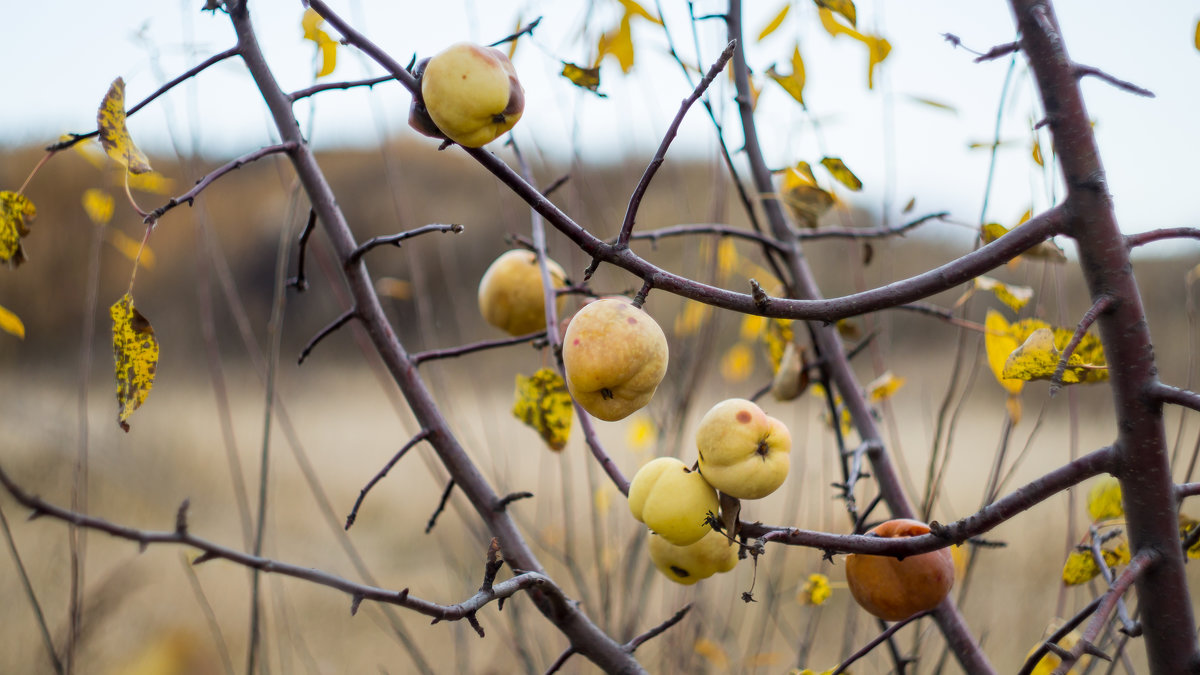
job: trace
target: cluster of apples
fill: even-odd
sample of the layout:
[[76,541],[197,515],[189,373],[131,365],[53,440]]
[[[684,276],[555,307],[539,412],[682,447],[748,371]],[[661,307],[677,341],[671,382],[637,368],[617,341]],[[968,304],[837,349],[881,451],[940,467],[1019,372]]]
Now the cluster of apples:
[[717,573],[733,570],[738,558],[738,548],[728,535],[712,530],[709,519],[718,513],[721,503],[718,492],[736,499],[758,499],[773,493],[786,479],[790,463],[791,435],[784,423],[765,414],[759,406],[747,399],[733,398],[717,403],[702,417],[696,433],[698,456],[695,471],[676,458],[666,457],[654,459],[639,470],[630,485],[628,501],[633,516],[651,530],[650,554],[655,566],[669,578],[683,584],[691,584]]

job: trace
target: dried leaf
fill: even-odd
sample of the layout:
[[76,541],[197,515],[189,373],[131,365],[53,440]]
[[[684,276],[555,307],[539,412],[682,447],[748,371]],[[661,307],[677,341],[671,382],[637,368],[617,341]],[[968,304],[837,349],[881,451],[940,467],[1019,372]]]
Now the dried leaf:
[[135,145],[126,126],[125,95],[125,83],[119,76],[111,85],[98,110],[97,119],[100,141],[109,157],[120,163],[132,174],[141,174],[152,170],[147,158]]
[[1110,476],[1100,479],[1089,491],[1087,497],[1087,509],[1094,522],[1123,517],[1124,513],[1122,503],[1122,493],[1120,483],[1117,478]]
[[515,404],[512,411],[514,416],[537,431],[542,438],[552,450],[559,451],[564,448],[569,436],[573,419],[573,405],[566,384],[560,375],[552,369],[542,368],[529,377],[518,374],[516,378]]
[[778,73],[775,65],[770,66],[766,72],[769,77],[777,83],[800,104],[804,106],[803,91],[806,80],[804,65],[797,42],[792,57],[792,72],[786,75]]
[[1011,395],[1017,395],[1022,391],[1024,383],[1022,380],[1008,379],[1003,376],[1004,367],[1009,355],[1015,351],[1021,344],[1009,331],[1010,325],[1003,315],[994,310],[988,310],[985,321],[985,349],[989,366],[998,382]]
[[804,604],[819,606],[823,605],[832,595],[832,590],[828,577],[822,574],[810,574],[802,588],[798,599]]
[[115,208],[115,200],[111,195],[101,189],[91,188],[83,192],[82,203],[85,211],[92,222],[100,227],[109,223],[113,216]]
[[1019,312],[1032,298],[1034,292],[1031,287],[1008,285],[990,277],[982,276],[974,278],[974,288],[983,291],[992,293],[1002,302],[1015,312]]
[[319,27],[325,21],[315,10],[310,7],[303,12],[302,20],[303,38],[315,42],[320,51],[322,58],[322,64],[316,75],[317,78],[323,77],[332,73],[336,66],[336,55],[338,44],[331,36]]
[[798,161],[793,169],[798,172],[812,185],[816,185],[817,181],[810,164],[805,161]]
[[790,3],[785,3],[780,10],[774,17],[759,33],[757,40],[761,41],[780,27],[786,18],[791,7]]
[[820,217],[831,208],[835,201],[833,195],[815,185],[795,169],[788,169],[783,176],[780,189],[780,198],[798,224],[811,229],[816,229]]
[[0,306],[0,329],[23,340],[25,336],[25,328],[23,323],[18,316],[3,306]]
[[585,68],[568,62],[563,62],[563,68],[561,75],[579,87],[592,92],[601,97],[606,97],[607,95],[599,92],[598,88],[600,84],[600,70],[599,66],[589,68]]
[[1194,40],[1194,44],[1197,50],[1200,50],[1200,21],[1198,21],[1196,26]]
[[1032,146],[1032,160],[1039,166],[1044,166],[1042,154],[1039,141],[1035,139]]
[[856,27],[856,9],[852,0],[815,0],[815,4],[820,8],[825,8],[843,16],[851,25]]
[[22,194],[9,191],[0,191],[0,261],[16,267],[27,260],[20,240],[30,233],[28,225],[36,218],[36,209],[33,203]]
[[793,400],[800,396],[808,386],[810,379],[805,355],[802,350],[798,349],[794,342],[787,342],[779,365],[772,380],[770,392],[777,401],[785,402]]
[[866,388],[870,402],[875,403],[888,399],[898,391],[905,383],[907,379],[895,376],[890,370],[884,373],[868,384]]
[[861,182],[839,157],[823,157],[820,163],[835,179],[852,191],[860,191],[863,186]]
[[720,363],[720,371],[724,379],[729,382],[743,382],[753,373],[754,357],[752,349],[744,343],[738,341],[722,357]]
[[129,432],[128,417],[144,403],[153,386],[159,355],[159,345],[150,322],[136,309],[131,295],[127,293],[110,307],[110,315],[113,321],[112,333],[115,362],[115,375],[117,384],[118,422],[123,430]]

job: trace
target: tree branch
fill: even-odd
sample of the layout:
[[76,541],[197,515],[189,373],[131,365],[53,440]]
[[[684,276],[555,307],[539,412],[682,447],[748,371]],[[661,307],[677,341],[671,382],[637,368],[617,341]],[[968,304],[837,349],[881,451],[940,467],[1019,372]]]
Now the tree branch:
[[627,642],[624,646],[630,653],[634,652],[637,648],[649,640],[661,634],[682,620],[688,613],[692,607],[691,602],[679,610],[671,617],[657,626]]
[[242,156],[231,161],[204,176],[192,189],[182,195],[171,199],[163,206],[156,209],[145,216],[144,222],[148,224],[156,222],[168,211],[185,202],[190,206],[198,194],[222,176],[240,168],[244,165],[273,154],[282,153],[289,153],[296,149],[297,145],[296,141],[287,141],[281,144],[265,147]]
[[410,357],[411,362],[416,366],[427,361],[456,357],[481,351],[502,347],[530,342],[546,338],[545,330],[526,335],[493,340],[487,340],[456,347],[412,353]]
[[365,86],[371,88],[377,84],[396,79],[391,75],[385,75],[366,79],[320,84],[295,91],[288,95],[289,99],[294,102],[321,92],[337,89],[343,90],[353,88]]
[[1169,403],[1189,408],[1196,411],[1200,411],[1200,394],[1155,381],[1151,387],[1150,395],[1164,403]]
[[384,478],[387,474],[409,450],[421,441],[427,438],[429,433],[425,430],[421,430],[406,443],[362,489],[350,513],[347,517],[344,528],[347,530],[355,523],[358,512],[367,494],[378,482]]
[[358,312],[356,307],[351,307],[315,335],[306,345],[301,352],[297,362],[298,364],[302,364],[310,354],[315,347],[324,339],[353,319],[358,317]]
[[404,240],[423,234],[431,232],[445,232],[460,233],[464,231],[464,226],[460,224],[431,224],[393,235],[379,236],[372,238],[355,248],[347,258],[344,264],[348,267],[356,264],[366,252],[379,246],[391,244],[399,248]]
[[1136,85],[1130,82],[1119,79],[1097,68],[1089,66],[1075,65],[1074,70],[1075,76],[1080,79],[1087,76],[1093,76],[1113,86],[1136,95],[1149,98],[1155,98],[1155,94],[1151,91]]
[[934,220],[942,220],[949,216],[949,212],[940,212],[926,215],[907,223],[891,227],[867,228],[847,228],[827,227],[814,230],[795,231],[796,238],[800,240],[815,240],[835,238],[848,239],[868,239],[885,238],[902,235],[908,231]]
[[923,611],[897,622],[893,623],[864,646],[849,657],[833,670],[832,675],[838,675],[845,672],[848,667],[868,654],[879,645],[887,641],[899,630],[910,623],[929,615],[930,611]]
[[1130,249],[1153,242],[1164,240],[1183,238],[1200,239],[1200,228],[1190,227],[1180,227],[1176,228],[1165,228],[1127,235],[1125,236],[1126,244]]

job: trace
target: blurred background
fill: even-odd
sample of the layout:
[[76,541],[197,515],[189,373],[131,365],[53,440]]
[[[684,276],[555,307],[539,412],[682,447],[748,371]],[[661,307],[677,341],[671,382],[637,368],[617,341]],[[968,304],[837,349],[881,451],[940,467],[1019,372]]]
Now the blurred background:
[[[271,158],[241,168],[164,218],[148,240],[133,295],[163,347],[154,388],[127,435],[116,424],[108,306],[129,286],[135,251],[145,229],[124,198],[123,177],[95,146],[66,151],[41,168],[24,192],[38,206],[20,269],[0,269],[0,303],[24,321],[25,339],[0,333],[2,465],[25,487],[58,504],[70,504],[77,455],[87,451],[89,512],[136,528],[169,529],[183,499],[190,499],[192,532],[236,548],[247,548],[247,506],[255,502],[264,445],[270,450],[266,555],[446,603],[460,602],[479,586],[488,539],[459,493],[427,534],[446,476],[426,447],[407,456],[367,497],[357,523],[343,534],[342,525],[362,486],[418,430],[365,339],[352,324],[320,343],[302,366],[295,360],[315,333],[345,310],[345,294],[321,231],[307,249],[308,291],[276,294],[280,280],[297,274],[296,246],[308,210],[286,161]],[[822,222],[828,227],[894,225],[929,213],[950,212],[899,239],[813,242],[805,248],[827,297],[901,280],[973,249],[981,220],[1012,226],[1060,192],[1021,61],[971,65],[971,54],[950,48],[937,33],[954,32],[980,50],[1013,39],[1003,4],[970,9],[924,2],[921,11],[891,3],[860,7],[859,26],[887,36],[895,50],[866,90],[866,60],[847,40],[825,35],[811,5],[796,3],[784,25],[752,47],[758,72],[802,46],[809,69],[808,110],[767,81],[757,112],[777,167],[842,155],[866,186],[861,194],[837,189],[839,204]],[[628,640],[689,604],[685,622],[638,650],[651,672],[786,672],[792,667],[831,668],[878,632],[842,586],[841,561],[827,562],[815,551],[774,547],[732,573],[680,588],[648,565],[642,528],[592,461],[577,428],[560,454],[511,416],[514,378],[550,363],[527,344],[421,366],[463,443],[499,492],[533,491],[511,509],[550,573],[604,629]],[[457,149],[440,152],[403,126],[408,97],[395,85],[333,93],[296,105],[319,159],[359,240],[434,223],[462,223],[462,234],[431,234],[367,254],[369,268],[396,330],[409,352],[502,337],[479,317],[474,290],[483,271],[515,235],[529,236],[530,210]],[[619,3],[470,3],[434,10],[347,3],[350,17],[403,61],[457,39],[503,37],[521,18],[547,16],[514,59],[530,92],[527,116],[513,134],[541,187],[568,176],[553,201],[599,237],[615,236],[630,193],[688,86],[666,55],[662,28],[640,21],[633,34],[638,48],[634,72],[602,65],[604,100],[575,89],[555,75],[562,61],[594,58],[598,34],[622,15]],[[1106,384],[1076,387],[1049,399],[1044,382],[1022,393],[1023,417],[1006,436],[1005,395],[985,365],[981,335],[926,316],[894,311],[851,321],[848,345],[872,338],[855,362],[864,383],[889,370],[906,383],[877,409],[914,500],[930,482],[931,458],[946,464],[932,518],[947,521],[975,511],[993,473],[1006,492],[1076,455],[1110,443],[1114,432]],[[1059,12],[1070,47],[1080,60],[1096,65],[1158,93],[1142,100],[1095,83],[1086,85],[1120,218],[1127,231],[1196,224],[1194,7],[1171,2],[1151,20],[1110,30],[1122,12],[1064,2]],[[87,534],[80,673],[224,673],[245,670],[249,572],[218,560],[194,568],[171,546],[140,551],[133,544]],[[365,603],[357,617],[339,592],[269,575],[264,579],[264,657],[272,672],[543,672],[566,646],[522,596],[479,615],[488,634]],[[125,75],[131,101],[233,41],[225,17],[198,13],[194,4],[101,13],[79,2],[72,22],[31,7],[20,40],[52,27],[64,45],[15,75],[70,85],[27,88],[40,93],[0,112],[0,189],[17,190],[43,155],[41,148],[68,131],[87,132],[107,83]],[[653,403],[642,414],[599,428],[607,449],[628,477],[647,459],[670,453],[692,461],[691,428],[713,402],[752,395],[772,376],[761,339],[745,332],[741,316],[703,312],[663,293],[652,293],[646,307],[671,338],[672,367]],[[988,534],[1006,548],[978,550],[963,606],[1000,672],[1014,672],[1054,619],[1071,616],[1097,588],[1062,589],[1061,568],[1068,549],[1087,533],[1083,497],[1062,495]],[[225,63],[129,121],[164,183],[131,193],[144,210],[164,203],[229,159],[271,142],[267,116],[237,63]],[[793,469],[784,490],[747,507],[744,518],[839,532],[849,529],[832,483],[840,478],[824,401],[811,393],[787,405],[764,399],[795,438]],[[711,121],[697,107],[654,182],[638,215],[638,231],[686,223],[749,223],[718,156]],[[1198,372],[1190,271],[1200,262],[1200,245],[1180,240],[1139,249],[1134,262],[1165,382],[1191,386]],[[65,641],[71,558],[63,524],[26,518],[7,494],[0,496],[15,545],[60,650]],[[964,319],[981,323],[988,308],[1072,327],[1090,303],[1075,264],[1023,260],[991,274],[1032,289],[1035,298],[1019,315],[978,293],[967,302]],[[721,256],[713,238],[664,239],[636,250],[666,269],[742,291],[764,262],[752,245]],[[12,554],[0,559],[0,672],[52,672]],[[271,60],[287,89],[313,83],[315,45],[299,38],[300,9],[288,3],[252,4]],[[1180,479],[1187,477],[1200,428],[1176,410],[1167,411]],[[919,649],[918,672],[934,672],[942,655],[941,640],[928,625],[904,629],[902,650]],[[731,151],[740,147],[729,83],[717,81],[712,98]],[[81,205],[86,189],[102,189],[117,200],[110,224],[97,227]],[[683,3],[666,3],[667,22],[686,60],[696,60]],[[549,250],[573,279],[590,261],[551,231]],[[591,284],[597,292],[632,292],[641,284],[625,273],[602,267]],[[331,81],[379,73],[343,46]],[[805,603],[804,584],[815,572],[833,582],[833,595],[822,607]],[[701,61],[724,45],[718,21],[700,22]],[[746,31],[757,35],[783,5],[755,6]],[[851,670],[888,673],[892,662],[881,649]],[[265,429],[269,364],[276,360],[270,429]],[[965,291],[952,291],[929,300],[953,308]],[[514,165],[511,147],[488,147]],[[565,672],[592,672],[572,658]]]

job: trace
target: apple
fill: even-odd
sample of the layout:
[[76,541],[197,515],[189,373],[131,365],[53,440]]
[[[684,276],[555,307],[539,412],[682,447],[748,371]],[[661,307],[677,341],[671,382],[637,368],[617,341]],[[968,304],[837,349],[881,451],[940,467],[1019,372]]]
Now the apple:
[[562,354],[568,388],[573,397],[591,415],[605,421],[619,420],[646,406],[667,371],[668,347],[664,333],[654,319],[627,299],[610,297],[601,299],[584,306],[571,320],[564,335]]
[[719,573],[731,571],[737,565],[739,547],[722,533],[710,530],[705,536],[695,543],[685,546],[677,546],[658,534],[651,532],[648,548],[651,559],[657,569],[671,580],[684,585],[690,585]]
[[418,68],[421,94],[420,101],[414,100],[410,113],[409,125],[423,134],[438,137],[444,136],[466,147],[481,147],[513,128],[522,115],[524,107],[524,92],[511,61],[502,50],[460,41],[422,62]]
[[[953,585],[955,576],[953,556],[948,548],[899,559],[887,556],[851,554],[846,557],[846,578],[852,594],[858,604],[870,614],[887,621],[898,621],[919,612],[935,608],[947,596]],[[907,519],[896,519],[881,523],[866,534],[883,537],[910,537],[930,533],[930,528],[923,522]]]
[[686,546],[695,543],[712,531],[706,519],[709,513],[717,514],[720,502],[715,491],[698,472],[690,471],[682,461],[671,457],[661,457],[646,463],[634,476],[628,492],[628,502],[632,515],[672,544]]
[[[515,249],[503,253],[488,267],[480,281],[478,292],[478,304],[484,319],[490,324],[514,336],[529,334],[546,328],[545,308],[542,278],[536,255],[532,251]],[[565,284],[565,272],[556,262],[547,259],[546,263],[554,288],[562,288]],[[564,298],[559,297],[556,303],[558,311],[562,311]]]
[[791,442],[790,432],[782,422],[766,415],[758,405],[746,399],[732,398],[716,404],[701,419],[696,435],[700,471],[708,482],[723,493],[739,499],[756,499],[764,497],[775,491],[785,480],[789,471]]

